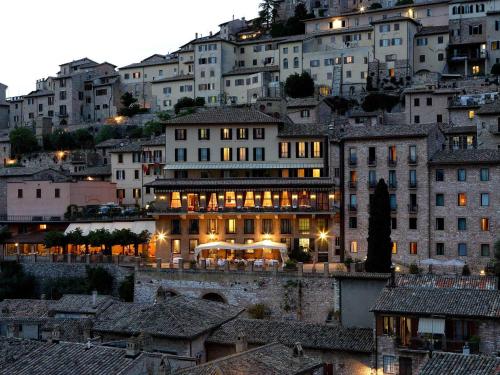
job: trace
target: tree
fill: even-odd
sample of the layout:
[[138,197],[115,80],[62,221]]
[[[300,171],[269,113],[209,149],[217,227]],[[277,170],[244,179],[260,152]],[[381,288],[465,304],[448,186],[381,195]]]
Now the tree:
[[263,0],[259,5],[259,16],[256,21],[255,21],[258,27],[262,28],[265,26],[266,30],[270,28],[272,24],[274,24],[278,16],[279,1],[275,0]]
[[62,129],[56,129],[50,136],[50,145],[53,150],[71,150],[76,147],[76,143],[72,133],[67,132]]
[[496,76],[500,75],[500,63],[496,63],[492,66],[491,70],[491,74],[493,75],[497,75]]
[[35,135],[31,129],[24,127],[20,127],[22,128],[17,128],[11,131],[9,135],[9,139],[11,144],[12,155],[17,156],[37,151],[39,148],[38,142]]
[[293,98],[302,98],[312,96],[314,93],[314,82],[309,73],[308,72],[304,72],[301,74],[296,73],[288,77],[285,83],[285,91],[287,95]]
[[135,234],[129,229],[119,229],[114,231],[113,231],[111,235],[112,235],[114,244],[122,246],[122,249],[124,255],[125,253],[125,247],[133,243],[134,241],[134,236]]
[[[171,115],[166,111],[161,111],[157,113],[157,116],[160,121],[167,121],[171,119]],[[204,106],[204,103],[203,104]]]
[[205,99],[201,97],[196,97],[198,98],[194,99],[188,97],[184,97],[180,99],[179,99],[177,103],[174,106],[174,110],[175,114],[179,114],[180,111],[185,108],[202,107],[205,105]]
[[101,267],[90,267],[86,266],[87,284],[87,292],[91,293],[96,290],[99,294],[109,295],[112,294],[113,289],[114,279],[112,275],[105,269]]
[[54,248],[58,249],[61,248],[63,252],[63,254],[65,254],[67,249],[67,239],[64,233],[62,232],[55,231],[51,231],[46,233],[44,240],[44,246],[47,248]]
[[117,138],[119,137],[117,130],[115,127],[106,125],[101,127],[95,138],[95,143],[98,144],[107,140]]
[[83,235],[83,231],[79,228],[78,228],[73,231],[68,233],[66,236],[66,240],[67,244],[70,244],[76,246],[87,245],[88,242],[86,236]]
[[90,231],[88,235],[88,240],[92,247],[101,247],[101,250],[104,246],[104,251],[101,252],[105,255],[111,255],[112,247],[115,243],[115,239],[113,235],[107,230],[102,228],[103,229],[99,229],[92,231]]
[[138,234],[135,234],[134,232],[133,241],[132,243],[134,247],[134,254],[136,257],[139,256],[139,245],[147,244],[151,238],[151,234],[146,230],[145,230]]
[[94,138],[92,134],[86,129],[79,129],[72,133],[74,141],[76,146],[82,149],[90,149],[94,147]]
[[314,18],[316,16],[312,13],[308,13],[306,7],[304,3],[300,2],[295,8],[294,16],[290,17],[285,23],[273,23],[271,27],[271,35],[274,37],[278,37],[294,35],[305,34],[305,24],[303,20]]
[[34,277],[30,275],[26,275],[21,265],[15,262],[2,261],[4,262],[0,262],[0,301],[9,298],[15,299],[24,298],[33,298],[35,295],[36,283]]
[[380,109],[385,110],[389,113],[399,102],[399,97],[393,95],[389,95],[382,93],[369,93],[365,98],[362,104],[363,111],[370,112],[375,111]]
[[129,274],[131,275],[126,276],[124,280],[120,283],[118,290],[121,301],[122,300],[126,302],[133,302],[134,294],[134,274]]
[[158,136],[164,133],[165,131],[165,124],[164,126],[161,122],[155,121],[148,121],[144,126],[143,130],[143,134],[145,137]]
[[377,184],[374,195],[370,202],[368,238],[368,250],[365,268],[367,272],[389,273],[391,268],[392,263],[391,259],[392,253],[391,228],[391,218],[390,201],[388,187],[382,178]]

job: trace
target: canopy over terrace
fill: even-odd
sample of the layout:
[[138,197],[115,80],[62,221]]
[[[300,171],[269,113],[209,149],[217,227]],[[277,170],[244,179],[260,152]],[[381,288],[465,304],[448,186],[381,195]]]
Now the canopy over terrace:
[[247,244],[235,244],[221,241],[208,243],[197,246],[194,251],[196,259],[203,250],[222,250],[229,251],[233,250],[238,251],[244,251],[260,249],[266,250],[278,250],[281,257],[283,263],[288,259],[288,252],[286,244],[275,242],[269,240],[265,240],[259,242]]
[[139,234],[145,230],[147,230],[150,234],[154,234],[156,231],[156,225],[155,221],[133,221],[129,222],[106,222],[84,223],[73,223],[68,226],[64,233],[67,234],[74,231],[78,228],[82,229],[83,235],[88,235],[92,231],[100,229],[104,229],[111,232],[115,230],[126,229],[130,229],[134,234]]

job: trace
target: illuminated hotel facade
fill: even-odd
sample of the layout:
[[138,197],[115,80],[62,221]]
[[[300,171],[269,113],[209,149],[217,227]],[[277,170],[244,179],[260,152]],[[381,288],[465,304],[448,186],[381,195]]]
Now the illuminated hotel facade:
[[340,219],[338,211],[340,196],[331,177],[327,131],[327,125],[288,124],[257,111],[248,109],[225,108],[210,110],[174,119],[168,122],[166,132],[166,164],[165,179],[157,180],[149,185],[155,190],[156,201],[148,208],[157,221],[157,229],[161,236],[158,246],[157,256],[164,259],[181,257],[185,260],[195,260],[194,250],[198,245],[221,241],[239,244],[248,244],[266,240],[286,244],[288,250],[297,249],[310,252],[314,261],[331,261],[336,258],[335,249],[340,226]]

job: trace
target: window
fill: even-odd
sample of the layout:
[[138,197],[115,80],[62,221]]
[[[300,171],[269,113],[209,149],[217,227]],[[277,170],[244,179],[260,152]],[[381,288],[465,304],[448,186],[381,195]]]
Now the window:
[[350,217],[349,220],[349,228],[352,229],[356,229],[357,227],[357,217]]
[[201,140],[209,140],[210,138],[210,129],[198,129],[198,139]]
[[139,170],[134,170],[134,179],[138,180],[140,178],[139,175]]
[[60,189],[58,188],[56,188],[54,194],[55,192],[54,197],[56,198],[60,198]]
[[265,129],[263,128],[254,128],[253,131],[253,138],[256,139],[264,139],[265,137]]
[[466,219],[467,218],[458,218],[457,221],[457,228],[459,231],[463,231],[467,230]]
[[417,218],[415,218],[411,217],[413,218],[409,218],[409,229],[412,230],[417,230]]
[[481,256],[488,257],[490,256],[490,245],[488,244],[481,244],[480,246],[480,250]]
[[299,158],[307,158],[308,156],[307,143],[305,142],[297,142],[296,145],[296,157]]
[[240,140],[247,140],[248,138],[248,129],[246,128],[238,128],[237,131],[237,139]]
[[437,169],[435,175],[435,179],[437,182],[441,182],[444,181],[444,170],[440,169]]
[[444,54],[442,53],[438,53],[438,61],[444,61]]
[[221,130],[221,140],[231,140],[232,138],[232,129],[228,128],[224,128],[222,129]]
[[383,33],[384,32],[390,32],[390,24],[384,24],[379,26],[379,32]]
[[480,198],[480,203],[482,207],[490,206],[489,205],[489,193],[481,193]]
[[480,181],[489,181],[489,169],[487,168],[482,168],[480,171]]
[[458,203],[457,201],[458,206],[466,206],[467,204],[467,197],[466,193],[459,193],[458,196]]
[[420,122],[420,117],[419,115],[415,115],[414,118],[414,122],[415,124],[419,124]]
[[489,218],[481,218],[480,223],[480,227],[481,231],[489,231]]
[[42,194],[41,193],[41,189],[36,189],[36,198],[40,199]]
[[175,161],[178,162],[183,162],[187,161],[187,155],[186,148],[176,148],[175,151]]
[[319,67],[320,65],[320,60],[311,60],[310,63],[310,67]]
[[235,234],[236,232],[236,219],[226,219],[226,234]]
[[357,241],[351,241],[350,244],[350,252],[353,253],[357,253],[358,251],[358,245]]
[[291,157],[290,152],[290,142],[280,142],[279,145],[279,157],[282,158],[289,158]]
[[475,111],[471,110],[468,112],[468,115],[469,119],[472,119],[470,120],[474,119],[475,115]]
[[312,143],[312,157],[315,158],[322,158],[323,156],[323,146],[322,142],[317,142],[317,141]]
[[425,55],[420,55],[419,57],[419,61],[420,63],[424,63],[426,59]]
[[444,255],[444,243],[436,243],[436,255],[440,255],[440,256]]
[[291,220],[289,219],[281,219],[280,224],[280,233],[283,234],[291,234],[292,232]]
[[20,199],[24,198],[23,197],[23,189],[18,189],[17,192],[17,197]]
[[417,162],[417,146],[415,145],[410,145],[409,148],[409,159],[408,157],[409,163],[414,164]]
[[186,140],[186,129],[175,129],[175,140]]
[[245,219],[244,222],[244,234],[254,234],[254,220],[252,219]]
[[458,246],[458,256],[467,256],[467,244],[465,243],[459,243]]
[[221,161],[232,161],[232,149],[230,148],[221,148]]
[[199,220],[197,219],[190,219],[189,222],[189,234],[191,235],[195,235],[199,234]]
[[418,251],[417,242],[410,242],[409,247],[409,251],[411,255],[417,255]]
[[125,180],[126,176],[125,178],[125,170],[116,170],[116,180]]
[[253,151],[253,157],[254,161],[264,161],[265,159],[265,149],[261,147],[257,148],[254,148]]
[[394,241],[392,243],[392,250],[391,248],[392,254],[397,254],[398,249],[397,247],[397,243],[398,242]]
[[118,163],[123,163],[123,154],[118,154]]
[[288,69],[289,65],[288,60],[288,58],[284,58],[283,61],[283,69]]
[[457,181],[463,182],[466,181],[466,170],[464,169],[458,169],[457,172]]
[[306,109],[305,110],[301,110],[300,114],[301,118],[309,118],[310,116],[310,110]]
[[439,123],[442,123],[443,122],[443,118],[442,114],[438,114],[436,117],[436,121]]
[[391,217],[391,228],[392,230],[396,230],[397,228],[397,218],[393,217],[392,219]]
[[444,230],[444,218],[436,218],[436,224],[435,229],[438,230]]
[[242,147],[237,149],[237,160],[240,161],[248,161],[248,148]]
[[210,161],[210,149],[208,148],[199,148],[198,151],[198,160],[201,161],[207,162]]
[[140,199],[141,197],[141,190],[140,188],[137,188],[133,189],[133,198],[136,199]]

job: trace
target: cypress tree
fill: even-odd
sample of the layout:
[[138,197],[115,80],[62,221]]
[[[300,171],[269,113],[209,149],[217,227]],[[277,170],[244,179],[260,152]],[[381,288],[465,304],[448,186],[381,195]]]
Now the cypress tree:
[[391,258],[392,254],[391,227],[391,218],[390,201],[388,187],[382,178],[378,183],[370,205],[368,239],[368,250],[365,268],[367,272],[389,273],[392,263]]

